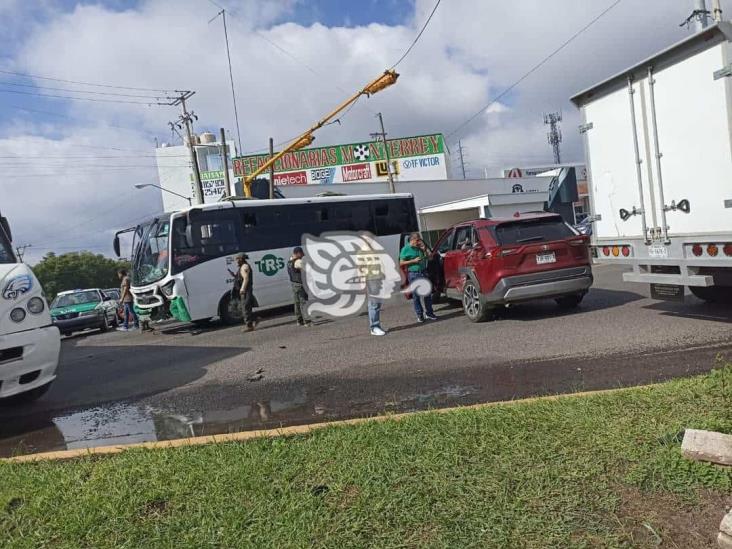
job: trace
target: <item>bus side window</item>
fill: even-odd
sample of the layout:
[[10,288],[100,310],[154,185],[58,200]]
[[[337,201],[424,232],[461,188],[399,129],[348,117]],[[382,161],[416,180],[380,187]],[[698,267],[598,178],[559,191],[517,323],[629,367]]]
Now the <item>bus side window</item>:
[[251,212],[244,212],[242,218],[244,228],[257,227],[257,217],[255,213]]
[[385,199],[373,203],[373,208],[375,224],[375,234],[380,236],[384,235],[408,233],[417,230],[416,220],[411,212],[410,201],[403,199]]

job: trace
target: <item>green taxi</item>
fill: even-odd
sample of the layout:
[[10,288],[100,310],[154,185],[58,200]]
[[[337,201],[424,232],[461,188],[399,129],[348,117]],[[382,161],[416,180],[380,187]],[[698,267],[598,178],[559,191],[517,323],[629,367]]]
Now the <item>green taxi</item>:
[[90,329],[98,329],[104,332],[110,327],[116,327],[118,322],[117,311],[117,302],[112,295],[105,294],[101,289],[91,289],[75,290],[60,292],[50,305],[50,310],[53,324],[60,330],[61,334],[68,336],[75,332]]

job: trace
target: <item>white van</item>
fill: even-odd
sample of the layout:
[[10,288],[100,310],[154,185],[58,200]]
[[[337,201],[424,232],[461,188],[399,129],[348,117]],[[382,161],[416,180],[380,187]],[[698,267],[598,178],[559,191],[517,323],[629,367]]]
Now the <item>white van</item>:
[[30,268],[16,259],[11,244],[11,231],[7,219],[0,216],[0,399],[16,397],[20,400],[34,400],[45,393],[56,376],[60,350],[60,334],[58,328],[52,325],[49,309],[40,284]]

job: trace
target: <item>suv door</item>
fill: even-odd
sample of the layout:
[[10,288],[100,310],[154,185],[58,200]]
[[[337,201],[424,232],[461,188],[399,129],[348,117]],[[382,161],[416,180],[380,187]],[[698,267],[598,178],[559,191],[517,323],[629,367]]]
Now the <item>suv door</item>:
[[454,233],[454,229],[448,229],[440,238],[432,252],[428,264],[428,274],[433,285],[434,293],[440,293],[444,291],[445,287],[444,262],[444,258],[447,252],[451,249]]
[[455,228],[455,233],[452,244],[451,249],[446,252],[443,261],[443,266],[445,281],[445,288],[461,290],[462,270],[466,265],[469,256],[472,251],[473,247],[474,238],[472,225],[464,225]]

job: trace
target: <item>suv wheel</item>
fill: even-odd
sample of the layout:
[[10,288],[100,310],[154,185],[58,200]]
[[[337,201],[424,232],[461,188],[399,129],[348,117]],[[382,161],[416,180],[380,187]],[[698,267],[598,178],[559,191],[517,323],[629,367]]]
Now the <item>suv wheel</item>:
[[468,280],[465,285],[463,291],[463,296],[462,301],[465,314],[471,322],[481,322],[487,320],[490,314],[491,310],[482,300],[479,287],[472,281]]
[[561,309],[570,310],[578,307],[582,300],[583,300],[584,294],[575,294],[571,295],[565,296],[558,298],[555,300]]

